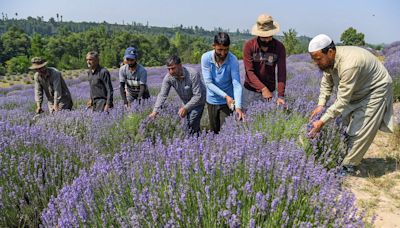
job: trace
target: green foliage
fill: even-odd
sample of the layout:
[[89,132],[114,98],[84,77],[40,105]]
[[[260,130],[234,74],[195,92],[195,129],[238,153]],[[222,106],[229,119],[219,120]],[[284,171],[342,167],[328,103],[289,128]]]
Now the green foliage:
[[250,129],[257,132],[266,132],[266,141],[278,141],[282,139],[295,139],[298,137],[298,133],[301,127],[307,122],[307,118],[295,112],[291,113],[290,111],[282,109],[276,109],[270,112],[258,114],[255,118]]
[[27,56],[16,56],[18,57],[14,57],[7,61],[6,60],[7,73],[11,74],[16,73],[23,73],[28,72],[29,69],[28,69],[31,64],[30,61]]
[[337,167],[342,161],[348,150],[345,142],[346,140],[342,132],[341,134],[342,129],[334,123],[330,122],[329,124],[323,127],[316,137],[312,139],[307,137],[306,127],[305,126],[301,128],[298,140],[299,144],[303,147],[307,155],[312,155],[317,159],[318,163],[324,165],[328,169],[332,169]]
[[8,31],[1,36],[2,44],[2,51],[0,54],[0,62],[4,62],[14,57],[28,55],[28,51],[30,47],[31,46],[29,37],[25,34],[23,30],[18,28],[14,26],[13,26],[8,29]]
[[5,75],[6,73],[6,68],[4,66],[0,64],[0,75]]
[[44,51],[45,43],[43,39],[40,34],[36,33],[34,33],[31,39],[31,46],[29,52],[30,56],[44,56]]
[[[77,69],[86,67],[85,60],[86,53],[90,51],[98,51],[100,55],[100,61],[103,66],[110,68],[119,66],[123,59],[124,50],[130,46],[137,47],[139,56],[139,62],[145,66],[157,66],[164,65],[165,59],[172,54],[178,54],[184,63],[199,63],[202,54],[211,49],[211,44],[216,31],[207,31],[198,26],[187,28],[181,26],[174,28],[151,27],[136,23],[125,25],[109,24],[105,22],[101,23],[88,23],[62,22],[62,20],[52,18],[47,22],[41,17],[33,18],[29,16],[27,20],[0,20],[0,34],[2,34],[0,41],[0,62],[4,63],[11,58],[18,56],[39,56],[43,57],[48,61],[50,66],[55,66],[61,70]],[[251,38],[250,34],[237,32],[229,33],[232,41],[231,50],[240,60],[242,56],[242,47],[244,41]]]
[[111,128],[104,138],[100,139],[101,144],[105,146],[102,147],[102,152],[105,154],[113,154],[118,151],[122,144],[126,142],[132,142],[132,141],[136,143],[140,142],[144,140],[144,136],[139,134],[139,130],[141,122],[146,118],[150,111],[139,113],[133,113],[125,117],[113,124]]
[[283,42],[284,45],[286,50],[286,55],[298,54],[303,52],[302,48],[301,47],[300,42],[297,38],[297,32],[293,29],[289,29],[289,31],[287,32],[283,32],[284,35]]
[[366,36],[362,33],[357,33],[357,30],[352,27],[350,27],[342,33],[340,38],[341,42],[345,45],[350,45],[361,46],[365,45],[364,36]]
[[393,81],[393,90],[394,98],[395,102],[396,102],[400,101],[400,77],[396,77],[398,78],[394,78]]

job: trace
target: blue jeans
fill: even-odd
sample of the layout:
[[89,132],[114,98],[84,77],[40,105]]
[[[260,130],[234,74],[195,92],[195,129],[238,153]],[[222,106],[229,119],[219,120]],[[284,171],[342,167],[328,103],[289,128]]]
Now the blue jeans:
[[190,133],[191,134],[199,133],[200,131],[200,123],[202,116],[203,111],[204,109],[204,105],[200,105],[196,107],[189,112],[188,112],[187,116],[188,126]]

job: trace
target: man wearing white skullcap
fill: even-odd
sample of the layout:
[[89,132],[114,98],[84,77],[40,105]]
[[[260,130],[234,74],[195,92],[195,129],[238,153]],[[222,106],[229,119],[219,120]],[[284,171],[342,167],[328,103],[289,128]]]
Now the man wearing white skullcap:
[[312,137],[330,120],[341,115],[344,121],[348,126],[346,131],[348,138],[349,151],[342,164],[342,174],[354,172],[354,166],[359,165],[378,131],[393,132],[394,128],[393,103],[392,79],[385,67],[375,56],[368,51],[362,48],[353,46],[336,46],[330,37],[324,34],[319,34],[310,41],[308,50],[313,60],[323,72],[318,105],[311,114],[310,120],[323,110],[332,93],[334,86],[337,92],[336,101],[329,107],[319,120],[312,123],[313,127],[309,134]]

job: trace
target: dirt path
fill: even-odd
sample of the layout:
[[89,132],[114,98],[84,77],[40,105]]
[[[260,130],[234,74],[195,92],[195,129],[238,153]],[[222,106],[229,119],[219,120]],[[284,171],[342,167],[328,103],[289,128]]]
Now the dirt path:
[[[400,144],[393,134],[379,132],[360,165],[357,175],[346,177],[345,182],[345,186],[349,188],[356,196],[358,206],[367,210],[368,217],[376,216],[375,227],[393,228],[400,227]],[[400,102],[394,105],[396,110],[400,108]]]

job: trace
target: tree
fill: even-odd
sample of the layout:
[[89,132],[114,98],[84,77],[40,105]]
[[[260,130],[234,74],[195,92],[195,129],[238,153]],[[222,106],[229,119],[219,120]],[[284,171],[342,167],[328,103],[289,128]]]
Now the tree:
[[284,36],[283,41],[284,46],[285,46],[287,56],[288,55],[301,53],[300,43],[298,39],[297,38],[297,32],[293,29],[289,29],[289,31],[287,32],[283,32]]
[[364,36],[366,36],[362,33],[357,33],[357,30],[352,27],[349,28],[343,32],[340,39],[343,44],[348,45],[362,46],[365,45]]
[[39,33],[34,33],[31,40],[31,47],[29,52],[30,54],[30,56],[42,56],[44,55],[44,51],[45,43]]
[[16,56],[18,57],[14,57],[7,61],[6,60],[7,73],[11,74],[20,73],[24,73],[28,71],[29,70],[28,68],[31,64],[27,56]]
[[28,55],[28,51],[30,46],[30,40],[28,36],[20,29],[14,26],[10,26],[7,32],[2,35],[1,38],[3,45],[3,51],[1,60],[6,61],[10,59],[15,56],[21,56]]

